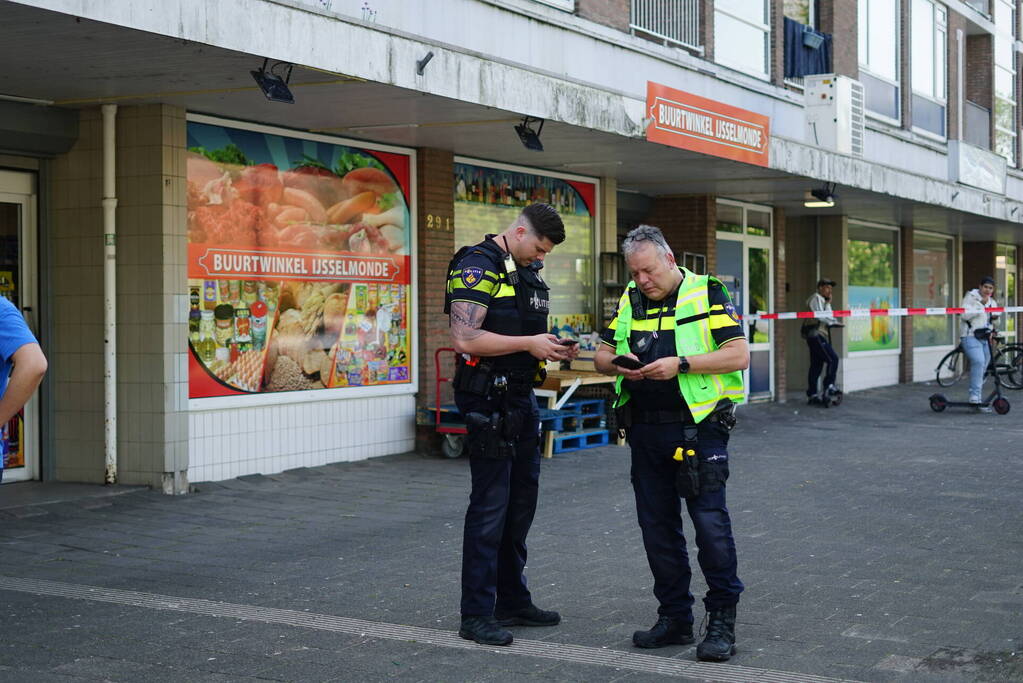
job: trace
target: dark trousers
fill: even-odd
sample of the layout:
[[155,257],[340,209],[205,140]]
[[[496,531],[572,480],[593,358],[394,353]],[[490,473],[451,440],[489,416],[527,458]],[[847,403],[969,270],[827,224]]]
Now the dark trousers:
[[[681,513],[682,500],[675,487],[675,476],[680,463],[672,459],[675,449],[682,444],[682,423],[667,424],[635,424],[627,431],[632,460],[631,478],[635,494],[638,519],[648,560],[654,579],[654,593],[659,603],[658,614],[693,621],[692,609],[694,598],[690,590],[691,575]],[[702,484],[700,496],[684,500],[693,525],[698,552],[697,559],[709,589],[703,601],[708,611],[736,605],[744,588],[737,575],[737,559],[729,514],[725,502],[725,480],[728,474],[727,431],[718,424],[705,421],[700,425],[697,451],[700,462],[701,479],[709,483],[713,479],[719,484],[714,491],[705,491]]]
[[[530,606],[531,598],[523,572],[527,558],[526,537],[534,517],[537,501],[540,458],[538,438],[539,422],[535,396],[530,391],[528,395],[508,397],[508,410],[524,411],[526,417],[512,457],[501,459],[488,459],[475,452],[475,433],[469,433],[467,440],[472,486],[464,527],[463,546],[461,616],[489,616]],[[497,408],[497,402],[474,395],[457,392],[454,398],[461,413],[478,412],[488,415]]]
[[810,351],[811,360],[808,375],[808,383],[807,396],[815,396],[818,392],[818,380],[822,370],[826,365],[826,370],[822,390],[834,384],[836,379],[838,368],[838,356],[825,335],[820,333],[807,337],[806,341]]

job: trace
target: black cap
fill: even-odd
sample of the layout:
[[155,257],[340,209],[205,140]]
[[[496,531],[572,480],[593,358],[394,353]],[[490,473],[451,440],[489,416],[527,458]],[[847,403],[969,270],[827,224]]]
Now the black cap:
[[818,288],[825,285],[836,286],[836,281],[826,278],[821,278],[817,283]]

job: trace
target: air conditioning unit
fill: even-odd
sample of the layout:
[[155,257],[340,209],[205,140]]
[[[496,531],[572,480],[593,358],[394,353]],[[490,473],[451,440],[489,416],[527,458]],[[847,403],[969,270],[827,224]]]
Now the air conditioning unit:
[[846,76],[831,74],[815,74],[804,76],[804,92],[807,142],[819,147],[859,157],[863,156],[864,126],[864,90],[860,82]]

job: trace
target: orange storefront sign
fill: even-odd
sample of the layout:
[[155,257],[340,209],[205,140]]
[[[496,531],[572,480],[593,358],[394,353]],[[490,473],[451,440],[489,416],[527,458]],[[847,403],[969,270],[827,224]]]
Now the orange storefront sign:
[[714,156],[731,159],[761,166],[767,166],[769,157],[770,119],[766,116],[714,101],[652,82],[648,82],[647,112],[650,122],[647,128],[647,140]]

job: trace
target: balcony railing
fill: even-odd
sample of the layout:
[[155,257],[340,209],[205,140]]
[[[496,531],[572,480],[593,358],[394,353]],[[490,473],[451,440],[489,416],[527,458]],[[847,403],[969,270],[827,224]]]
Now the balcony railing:
[[965,141],[977,147],[987,150],[991,150],[990,137],[990,121],[991,113],[988,109],[967,100],[964,103],[964,125],[963,132]]
[[985,15],[990,16],[990,5],[989,0],[964,0],[966,4],[972,7]]
[[701,53],[703,52],[700,36],[700,19],[699,10],[700,0],[675,0],[668,2],[664,0],[631,0],[630,29],[633,33],[640,32],[661,39],[667,44],[677,45]]

